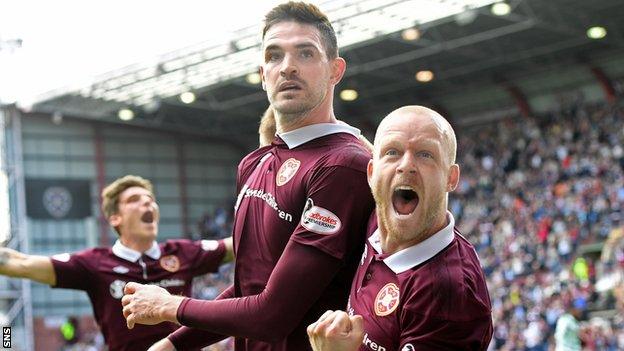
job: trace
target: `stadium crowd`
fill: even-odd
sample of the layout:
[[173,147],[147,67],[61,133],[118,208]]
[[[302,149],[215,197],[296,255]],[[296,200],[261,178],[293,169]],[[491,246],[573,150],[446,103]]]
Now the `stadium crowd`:
[[[535,118],[511,117],[459,131],[458,162],[462,169],[460,185],[450,198],[450,210],[455,216],[459,228],[475,246],[487,276],[493,309],[494,335],[490,350],[554,350],[557,321],[574,307],[582,312],[578,334],[585,350],[624,350],[624,317],[614,295],[623,284],[624,254],[624,109],[621,105],[587,104],[578,99],[554,112]],[[196,278],[193,289],[195,298],[213,299],[230,284],[233,278],[233,264],[222,265],[220,272]],[[206,214],[198,223],[198,236],[209,239],[223,238],[231,233],[231,211],[219,207],[211,214]],[[234,350],[231,338],[206,349],[217,351]]]
[[621,247],[600,259],[600,245],[590,245],[621,237],[624,209],[624,108],[611,106],[583,104],[580,100],[542,118],[510,118],[461,134],[459,150],[462,175],[459,189],[451,197],[450,208],[458,220],[459,228],[475,244],[487,276],[492,301],[495,330],[491,350],[549,350],[555,344],[554,335],[558,319],[574,305],[584,312],[585,321],[581,323],[580,336],[587,350],[620,350],[624,348],[624,321],[620,313],[607,313],[588,319],[590,311],[612,311],[615,307],[611,287],[618,281],[613,279],[624,267],[624,257]]

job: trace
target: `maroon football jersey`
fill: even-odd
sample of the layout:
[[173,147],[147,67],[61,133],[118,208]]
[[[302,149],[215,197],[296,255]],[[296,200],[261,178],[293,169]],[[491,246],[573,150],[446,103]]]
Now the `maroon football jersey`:
[[217,270],[225,254],[224,243],[210,240],[195,241],[183,240],[170,240],[161,244],[154,243],[152,247],[143,254],[122,245],[118,240],[112,248],[94,248],[71,254],[61,254],[53,256],[52,261],[57,279],[56,288],[66,288],[86,291],[92,304],[95,319],[99,325],[110,350],[145,350],[155,342],[165,337],[178,327],[173,323],[163,323],[152,326],[136,324],[132,330],[128,329],[122,313],[121,299],[126,282],[158,285],[166,289],[172,294],[190,296],[192,277]]
[[363,315],[365,335],[360,351],[384,351],[397,350],[403,351],[426,350],[487,350],[493,331],[490,300],[484,275],[474,248],[454,227],[454,217],[448,212],[449,223],[445,228],[423,242],[390,255],[384,255],[381,250],[380,237],[376,220],[372,218],[369,228],[373,233],[367,241],[351,290],[348,308],[349,315]]
[[[357,138],[359,131],[346,125],[330,124],[316,124],[282,134],[269,146],[256,150],[243,159],[239,166],[237,182],[238,195],[233,233],[236,256],[234,293],[236,297],[250,296],[262,293],[285,247],[291,240],[300,245],[312,247],[325,253],[321,259],[340,260],[340,269],[320,296],[313,296],[313,305],[301,316],[297,316],[293,331],[287,336],[271,342],[238,337],[235,342],[237,351],[247,350],[300,351],[311,349],[305,332],[307,325],[313,322],[327,309],[343,309],[346,305],[349,290],[365,238],[367,220],[373,208],[373,201],[366,179],[366,168],[370,155]],[[299,303],[301,296],[285,296],[280,306]],[[315,272],[310,271],[297,279],[313,280]],[[178,309],[178,320],[187,320],[187,312]],[[276,327],[272,325],[262,325],[267,332]],[[276,316],[271,323],[280,323],[280,317]],[[237,330],[228,330],[234,335],[241,335]],[[242,325],[254,321],[241,321]],[[194,308],[189,308],[189,313],[193,313]]]

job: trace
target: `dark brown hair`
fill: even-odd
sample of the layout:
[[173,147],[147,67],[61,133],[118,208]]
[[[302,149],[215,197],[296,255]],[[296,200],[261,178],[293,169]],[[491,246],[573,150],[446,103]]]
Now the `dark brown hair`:
[[316,27],[320,34],[329,60],[338,57],[338,51],[336,35],[334,30],[326,15],[319,10],[315,5],[303,2],[299,2],[289,1],[289,2],[278,5],[266,14],[265,19],[265,25],[262,34],[263,40],[270,27],[278,23],[291,21],[303,24],[308,24]]

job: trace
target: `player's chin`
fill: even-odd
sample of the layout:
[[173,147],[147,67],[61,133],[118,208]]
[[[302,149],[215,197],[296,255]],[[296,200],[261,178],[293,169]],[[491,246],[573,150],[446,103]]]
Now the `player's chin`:
[[391,208],[391,216],[389,216],[389,219],[392,224],[392,227],[403,232],[411,232],[416,228],[422,226],[423,221],[422,216],[420,212],[420,206],[417,206],[414,210],[408,213],[400,213],[393,208]]
[[157,236],[157,231],[158,233],[157,227],[154,226],[154,227],[148,229],[143,232],[143,236],[146,238],[151,238],[155,239]]

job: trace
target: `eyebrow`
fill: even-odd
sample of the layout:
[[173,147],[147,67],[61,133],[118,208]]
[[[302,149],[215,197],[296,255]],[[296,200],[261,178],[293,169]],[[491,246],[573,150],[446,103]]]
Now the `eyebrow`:
[[[443,143],[441,140],[439,144],[436,139],[426,138],[421,138],[417,143],[420,149],[421,148],[436,148],[438,145]],[[380,148],[384,148],[386,147],[398,145],[403,145],[403,143],[395,138],[391,138],[389,137],[390,138],[385,138],[379,141]]]
[[[312,48],[318,51],[318,49],[315,44],[309,43],[302,43],[300,44],[296,44],[295,47],[297,49]],[[279,45],[275,44],[271,44],[267,46],[266,46],[264,50],[265,51],[280,50],[281,48]]]

